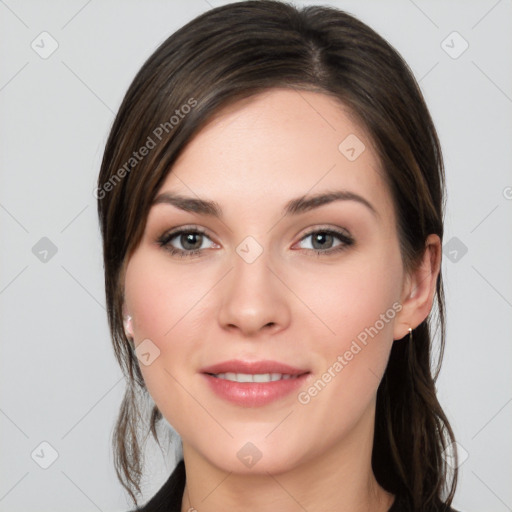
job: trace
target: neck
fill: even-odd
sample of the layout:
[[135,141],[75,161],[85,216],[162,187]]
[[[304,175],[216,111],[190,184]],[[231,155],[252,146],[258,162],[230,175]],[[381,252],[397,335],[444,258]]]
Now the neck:
[[260,468],[259,473],[243,474],[225,471],[212,464],[188,444],[183,442],[183,450],[187,479],[182,501],[182,512],[216,512],[220,510],[237,510],[267,512],[275,511],[290,512],[302,509],[311,512],[329,511],[346,512],[388,512],[394,497],[383,489],[375,479],[371,466],[371,457],[373,442],[374,408],[336,445],[332,446],[279,474]]

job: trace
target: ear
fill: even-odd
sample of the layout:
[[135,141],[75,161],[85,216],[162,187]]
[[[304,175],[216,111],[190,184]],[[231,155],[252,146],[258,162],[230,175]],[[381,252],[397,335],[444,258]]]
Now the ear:
[[414,329],[426,319],[431,310],[436,289],[437,279],[440,271],[441,257],[441,242],[439,236],[435,234],[431,234],[427,238],[425,245],[425,249],[422,260],[417,268],[407,275],[402,289],[401,300],[402,308],[396,318],[394,328],[394,339],[401,339],[409,332],[409,328]]

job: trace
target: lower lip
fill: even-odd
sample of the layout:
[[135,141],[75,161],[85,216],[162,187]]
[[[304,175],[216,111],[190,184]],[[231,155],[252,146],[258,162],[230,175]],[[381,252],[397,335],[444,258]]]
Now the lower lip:
[[257,407],[266,405],[283,397],[291,393],[302,385],[309,374],[304,374],[295,378],[275,381],[264,383],[241,383],[215,377],[209,374],[202,374],[206,379],[212,390],[220,397],[239,406],[250,407]]

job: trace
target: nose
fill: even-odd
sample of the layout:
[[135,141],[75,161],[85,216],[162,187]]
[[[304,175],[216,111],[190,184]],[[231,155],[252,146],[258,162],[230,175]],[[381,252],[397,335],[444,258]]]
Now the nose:
[[273,269],[265,251],[254,261],[249,263],[237,254],[234,255],[233,268],[223,281],[223,285],[218,291],[221,297],[221,305],[218,315],[219,323],[223,330],[236,331],[246,337],[256,337],[261,333],[276,333],[287,328],[290,322],[290,297],[291,293],[284,283],[283,276],[279,276],[279,272]]

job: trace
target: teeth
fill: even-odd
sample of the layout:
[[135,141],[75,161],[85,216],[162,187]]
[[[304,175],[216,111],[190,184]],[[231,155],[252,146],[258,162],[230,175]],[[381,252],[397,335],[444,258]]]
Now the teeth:
[[297,375],[283,374],[277,373],[255,374],[249,374],[226,372],[228,373],[224,373],[214,374],[215,377],[227,380],[241,383],[252,382],[260,383],[275,382],[273,381],[292,379],[297,377]]

